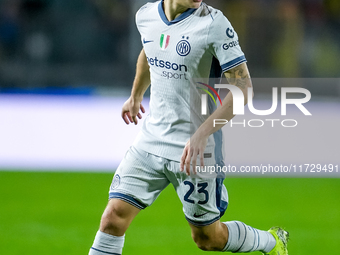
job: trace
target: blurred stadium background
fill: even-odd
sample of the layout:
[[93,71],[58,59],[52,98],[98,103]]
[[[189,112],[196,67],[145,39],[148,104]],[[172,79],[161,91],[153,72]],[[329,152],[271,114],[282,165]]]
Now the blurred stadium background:
[[[107,199],[107,191],[114,171],[139,130],[139,126],[125,126],[120,117],[120,107],[129,95],[134,75],[136,58],[141,48],[140,37],[135,27],[134,14],[147,0],[0,0],[0,254],[86,254],[91,244]],[[237,140],[243,129],[230,131],[228,154],[233,164],[271,163],[275,164],[306,163],[339,164],[340,92],[340,0],[206,0],[205,2],[223,11],[239,34],[241,46],[246,55],[253,80],[270,79],[298,85],[312,91],[312,102],[307,104],[315,118],[307,119],[295,112],[293,117],[301,120],[300,130],[289,131],[282,129],[256,131],[248,129],[246,159],[241,152],[244,148]],[[339,178],[314,178],[322,175],[307,175],[297,178],[292,175],[287,178],[227,178],[226,183],[232,201],[224,220],[242,220],[256,227],[266,229],[278,223],[292,231],[291,254],[337,254],[340,232],[340,187]],[[181,212],[181,207],[175,193],[169,187],[155,203],[154,207],[141,213],[128,231],[125,254],[201,254],[190,239],[189,229]],[[263,86],[255,84],[256,104],[268,106],[272,86]],[[321,177],[340,177],[335,173]]]

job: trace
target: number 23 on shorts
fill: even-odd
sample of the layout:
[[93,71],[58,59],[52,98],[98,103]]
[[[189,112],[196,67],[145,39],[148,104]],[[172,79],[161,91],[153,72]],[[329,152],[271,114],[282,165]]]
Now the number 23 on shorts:
[[[207,203],[209,200],[209,194],[207,190],[205,189],[208,187],[208,183],[206,182],[202,182],[204,183],[198,183],[197,186],[198,190],[196,191],[205,195],[205,199],[203,200],[199,200],[198,203],[202,205]],[[187,192],[184,197],[184,201],[188,202],[189,203],[195,204],[195,201],[191,199],[190,198],[191,194],[193,193],[195,189],[195,185],[192,182],[188,181],[184,181],[184,184],[189,186],[189,190]]]

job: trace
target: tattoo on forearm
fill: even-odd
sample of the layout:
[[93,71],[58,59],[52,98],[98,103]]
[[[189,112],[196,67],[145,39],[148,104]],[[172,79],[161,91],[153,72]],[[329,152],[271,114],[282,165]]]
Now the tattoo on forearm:
[[230,70],[227,74],[227,79],[229,83],[234,85],[242,89],[244,89],[247,87],[247,83],[251,82],[250,81],[250,77],[247,71],[246,73],[243,65],[240,65]]
[[245,78],[239,78],[237,79],[236,80],[236,84],[235,84],[236,86],[242,88],[240,89],[245,89],[247,85],[247,79]]

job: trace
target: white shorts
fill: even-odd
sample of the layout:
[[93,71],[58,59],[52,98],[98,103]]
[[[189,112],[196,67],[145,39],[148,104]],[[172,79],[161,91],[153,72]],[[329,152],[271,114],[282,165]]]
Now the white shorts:
[[116,198],[123,200],[140,209],[143,209],[152,204],[156,199],[162,190],[167,187],[169,183],[172,183],[183,205],[183,211],[187,220],[192,224],[198,226],[204,226],[209,225],[218,220],[224,213],[228,205],[228,194],[223,182],[223,178],[193,178],[180,171],[180,162],[173,161],[147,153],[132,146],[126,154],[123,160],[119,166],[113,178],[109,193],[109,199]]

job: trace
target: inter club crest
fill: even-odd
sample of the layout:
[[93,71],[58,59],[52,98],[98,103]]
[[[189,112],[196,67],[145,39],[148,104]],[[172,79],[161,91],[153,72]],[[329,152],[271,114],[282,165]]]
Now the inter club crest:
[[189,37],[185,38],[185,36],[183,36],[181,41],[179,41],[176,47],[176,49],[177,53],[181,56],[186,56],[190,53],[191,49],[191,45],[190,44],[187,40],[189,39]]

